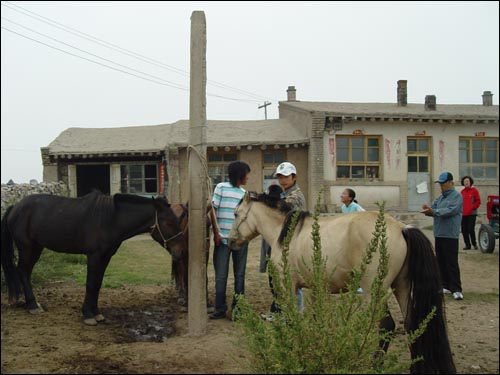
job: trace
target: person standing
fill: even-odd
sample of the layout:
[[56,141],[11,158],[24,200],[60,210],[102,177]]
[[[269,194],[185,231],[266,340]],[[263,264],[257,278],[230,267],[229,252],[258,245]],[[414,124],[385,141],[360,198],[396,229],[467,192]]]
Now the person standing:
[[234,284],[234,293],[232,304],[233,314],[236,304],[236,295],[243,295],[245,287],[245,273],[247,260],[248,244],[246,244],[238,250],[232,250],[228,245],[228,237],[233,223],[235,219],[235,209],[245,194],[245,190],[241,187],[247,183],[250,171],[250,167],[244,162],[236,161],[229,164],[228,169],[229,182],[221,182],[215,186],[213,198],[213,208],[215,209],[216,225],[214,225],[214,242],[215,246],[213,255],[213,259],[215,272],[215,310],[210,316],[211,319],[220,319],[226,317],[226,312],[228,308],[226,300],[226,292],[229,267],[229,262],[231,255],[233,260]]
[[435,183],[440,183],[441,195],[429,206],[424,202],[421,212],[428,216],[432,216],[434,219],[433,229],[435,238],[435,250],[442,280],[443,288],[442,293],[447,294],[452,293],[455,300],[462,300],[463,298],[458,257],[459,237],[460,233],[463,203],[462,195],[456,191],[453,181],[453,175],[446,171],[441,173]]
[[462,233],[465,245],[464,250],[470,250],[472,245],[476,251],[478,249],[475,234],[475,226],[477,214],[477,210],[481,204],[480,196],[477,188],[473,186],[474,181],[472,177],[468,176],[462,177],[461,183],[464,188],[461,192],[463,200],[463,211],[461,225]]
[[[297,210],[298,209],[303,211],[307,210],[307,207],[305,197],[297,183],[297,173],[296,168],[291,162],[282,162],[277,168],[275,174],[283,191],[280,196],[289,204],[291,205],[293,210]],[[275,303],[275,299],[274,297],[270,309],[270,314],[261,313],[262,319],[273,320],[272,314],[278,312],[279,310]],[[303,306],[303,295],[302,290],[300,287],[297,291],[297,302],[298,310],[302,312]],[[274,295],[275,295],[272,283],[272,279],[269,275],[269,284]],[[270,246],[267,251],[269,257],[271,253]]]
[[365,211],[358,203],[355,199],[356,195],[355,191],[349,188],[347,188],[342,192],[341,196],[341,200],[343,204],[341,208],[343,214],[344,213],[348,213],[360,211]]
[[[347,188],[342,192],[341,196],[341,200],[343,204],[341,208],[342,212],[342,213],[347,214],[345,213],[358,212],[365,211],[365,209],[361,207],[355,199],[356,195],[355,191],[353,189]],[[357,290],[358,295],[359,294],[363,294],[364,293],[363,289],[360,286]]]

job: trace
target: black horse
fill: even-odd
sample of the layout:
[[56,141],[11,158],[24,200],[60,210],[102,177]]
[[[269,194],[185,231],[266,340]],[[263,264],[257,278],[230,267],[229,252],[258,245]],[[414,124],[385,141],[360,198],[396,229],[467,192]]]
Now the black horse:
[[[147,198],[133,195],[117,194],[112,197],[94,191],[81,198],[72,198],[43,194],[30,195],[6,210],[1,223],[1,238],[2,242],[1,261],[9,291],[9,303],[16,304],[23,286],[26,304],[31,313],[37,313],[42,311],[32,291],[31,276],[34,265],[38,260],[44,247],[59,252],[87,255],[87,275],[85,300],[82,309],[85,324],[93,325],[104,319],[98,308],[98,299],[104,273],[111,259],[123,241],[136,235],[150,231],[152,237],[170,252],[174,260],[180,259],[187,250],[184,235],[180,229],[178,221],[166,199],[162,198]],[[14,260],[14,242],[18,250],[18,263],[16,268]]]

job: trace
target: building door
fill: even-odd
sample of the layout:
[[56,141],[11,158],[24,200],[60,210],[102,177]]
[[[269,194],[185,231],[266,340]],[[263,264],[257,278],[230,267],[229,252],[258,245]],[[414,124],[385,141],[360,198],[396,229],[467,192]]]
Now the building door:
[[408,211],[420,211],[423,203],[430,204],[431,191],[430,170],[431,151],[430,148],[431,142],[429,137],[407,137],[407,149],[408,175],[407,179],[408,191]]
[[100,165],[76,165],[76,172],[77,196],[80,197],[90,192],[95,188],[105,194],[110,194],[110,165],[106,164]]

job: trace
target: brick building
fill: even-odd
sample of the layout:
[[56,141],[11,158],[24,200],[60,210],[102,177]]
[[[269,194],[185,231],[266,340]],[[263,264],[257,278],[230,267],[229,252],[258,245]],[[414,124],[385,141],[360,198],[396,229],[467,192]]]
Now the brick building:
[[[498,194],[498,171],[499,105],[493,105],[492,94],[486,90],[482,96],[482,104],[460,105],[440,105],[434,95],[427,95],[423,104],[407,104],[407,81],[399,80],[396,99],[393,103],[298,102],[295,88],[291,85],[287,91],[287,100],[279,103],[279,119],[260,121],[207,121],[207,162],[209,175],[214,183],[224,180],[227,172],[225,168],[230,161],[242,160],[248,163],[252,170],[247,190],[262,191],[273,181],[272,172],[281,161],[290,161],[297,166],[299,184],[304,192],[310,209],[314,206],[318,192],[324,188],[323,211],[333,212],[338,210],[340,192],[348,186],[357,192],[358,200],[366,209],[375,209],[374,201],[386,200],[388,209],[399,211],[418,211],[422,203],[432,201],[439,193],[439,188],[433,182],[442,170],[449,170],[455,177],[455,183],[459,188],[461,175],[472,175],[483,199],[489,194]],[[45,181],[64,180],[68,185],[72,196],[80,196],[95,187],[107,193],[125,192],[146,195],[166,194],[173,203],[187,201],[187,175],[188,121],[182,120],[172,124],[101,129],[71,128],[64,131],[47,147],[42,148]]]

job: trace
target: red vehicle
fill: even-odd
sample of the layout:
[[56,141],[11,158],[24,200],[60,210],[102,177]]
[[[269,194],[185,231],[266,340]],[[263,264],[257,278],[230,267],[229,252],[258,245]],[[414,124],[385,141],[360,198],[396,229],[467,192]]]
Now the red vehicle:
[[487,217],[489,221],[489,224],[481,224],[478,234],[478,241],[479,247],[483,253],[492,253],[495,248],[495,242],[499,235],[499,196],[488,196],[487,201]]

